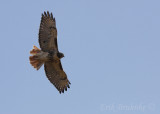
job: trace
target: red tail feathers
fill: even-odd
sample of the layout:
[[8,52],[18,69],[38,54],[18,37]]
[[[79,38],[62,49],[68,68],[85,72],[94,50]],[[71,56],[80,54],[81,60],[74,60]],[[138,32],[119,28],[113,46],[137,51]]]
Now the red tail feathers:
[[41,51],[40,49],[35,46],[33,46],[33,48],[30,52],[31,55],[33,55],[29,57],[30,63],[32,66],[38,70],[40,69],[40,68],[43,64],[43,62],[38,59],[38,53],[42,52]]

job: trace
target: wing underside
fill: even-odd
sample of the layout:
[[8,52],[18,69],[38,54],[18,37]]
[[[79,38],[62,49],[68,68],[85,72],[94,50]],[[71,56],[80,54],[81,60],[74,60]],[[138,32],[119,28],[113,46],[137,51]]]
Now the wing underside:
[[67,92],[67,87],[70,88],[69,83],[70,85],[69,79],[68,81],[67,76],[66,74],[63,70],[60,60],[56,62],[45,62],[45,66],[44,64],[46,75],[49,80],[57,89],[61,94],[62,91],[63,93],[65,89]]
[[47,14],[45,11],[44,14],[42,14],[40,26],[39,33],[39,41],[40,47],[42,50],[43,51],[47,52],[49,51],[58,50],[57,41],[57,32],[55,18],[54,19],[52,13],[49,13],[47,10]]

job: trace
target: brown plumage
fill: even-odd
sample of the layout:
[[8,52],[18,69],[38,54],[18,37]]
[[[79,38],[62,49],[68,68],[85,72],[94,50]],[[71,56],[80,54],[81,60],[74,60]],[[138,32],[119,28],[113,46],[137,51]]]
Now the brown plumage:
[[64,90],[68,91],[67,90],[67,88],[70,88],[70,83],[65,72],[63,70],[60,59],[64,57],[63,53],[60,53],[58,50],[57,37],[57,32],[55,18],[53,18],[53,15],[47,11],[47,13],[45,12],[42,14],[40,26],[39,33],[39,42],[41,50],[39,49],[35,46],[33,48],[30,52],[31,55],[33,55],[29,57],[31,65],[38,70],[44,63],[44,67],[46,75],[49,80],[57,89],[60,93],[65,91]]

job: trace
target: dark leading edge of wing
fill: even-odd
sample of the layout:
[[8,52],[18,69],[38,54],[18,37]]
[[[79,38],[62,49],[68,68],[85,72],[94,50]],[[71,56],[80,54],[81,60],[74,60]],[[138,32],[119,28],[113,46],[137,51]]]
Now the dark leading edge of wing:
[[49,13],[47,10],[47,13],[45,12],[42,14],[40,26],[39,33],[39,40],[40,48],[43,49],[41,50],[46,52],[54,50],[58,50],[57,41],[57,32],[55,18],[54,19],[52,13]]

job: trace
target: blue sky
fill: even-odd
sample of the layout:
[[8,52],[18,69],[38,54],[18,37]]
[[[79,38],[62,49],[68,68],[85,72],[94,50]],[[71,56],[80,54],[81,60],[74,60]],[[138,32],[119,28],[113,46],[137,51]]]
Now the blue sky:
[[[1,57],[0,61],[1,63],[0,67],[1,71],[0,76],[0,114],[70,114],[104,114],[108,113],[113,114],[152,114],[150,113],[159,114],[160,112],[160,93],[159,89],[160,85],[160,15],[160,6],[159,8],[160,1],[156,0],[81,0],[77,1],[73,0],[44,0],[46,1],[38,0],[16,0],[12,1],[6,0],[0,0],[0,12],[1,16],[0,23],[0,33],[1,43],[0,47]],[[71,83],[71,88],[63,94],[60,94],[48,80],[45,75],[43,66],[38,72],[29,64],[29,51],[32,49],[33,45],[39,46],[38,41],[38,35],[41,13],[48,10],[53,13],[56,19],[58,34],[58,40],[59,50],[65,54],[65,58],[62,59],[62,65]]]

